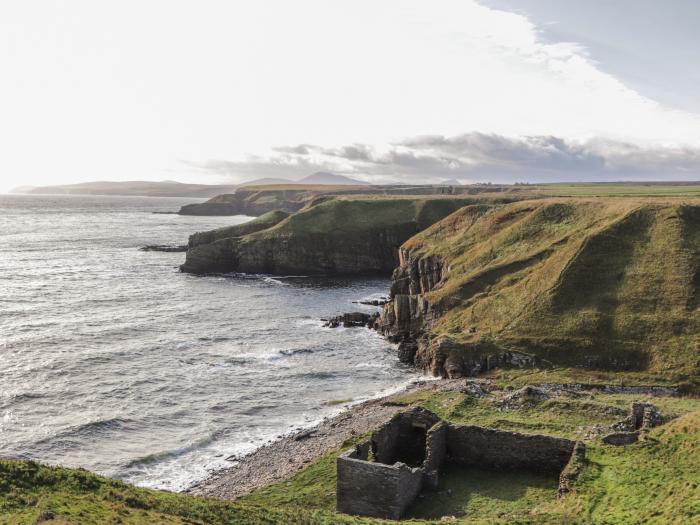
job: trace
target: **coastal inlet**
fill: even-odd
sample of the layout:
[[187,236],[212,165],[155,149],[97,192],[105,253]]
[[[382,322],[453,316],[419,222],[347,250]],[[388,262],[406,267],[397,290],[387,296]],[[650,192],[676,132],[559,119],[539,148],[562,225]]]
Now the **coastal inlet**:
[[2,195],[0,199],[0,272],[3,292],[0,301],[0,455],[80,467],[145,486],[181,490],[206,477],[211,470],[232,464],[227,458],[243,454],[276,436],[313,423],[349,404],[396,388],[418,377],[412,369],[398,362],[394,346],[370,329],[323,328],[320,318],[357,310],[373,313],[379,308],[354,302],[378,300],[388,292],[389,279],[365,279],[245,276],[195,276],[177,272],[183,253],[139,251],[145,245],[182,245],[191,233],[243,222],[247,217],[202,217],[151,213],[176,209],[193,199]]

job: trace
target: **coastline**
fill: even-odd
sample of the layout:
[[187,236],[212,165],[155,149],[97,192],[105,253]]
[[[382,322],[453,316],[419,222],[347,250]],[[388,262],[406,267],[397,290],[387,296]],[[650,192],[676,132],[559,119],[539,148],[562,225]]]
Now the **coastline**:
[[235,465],[211,473],[208,477],[184,490],[185,494],[228,500],[232,500],[249,493],[256,489],[288,478],[331,451],[337,449],[349,438],[369,432],[380,425],[404,407],[393,402],[408,393],[428,389],[439,390],[455,388],[463,383],[465,379],[427,379],[413,382],[389,394],[352,405],[335,416],[328,417],[316,425],[285,435],[256,449],[250,453],[238,459]]

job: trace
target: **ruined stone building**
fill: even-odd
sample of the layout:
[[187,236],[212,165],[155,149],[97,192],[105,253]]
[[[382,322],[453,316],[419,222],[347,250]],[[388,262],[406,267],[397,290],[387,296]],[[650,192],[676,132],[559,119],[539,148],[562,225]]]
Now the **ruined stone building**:
[[537,435],[528,435],[475,426],[454,425],[442,420],[432,412],[421,408],[414,408],[398,414],[371,435],[370,439],[343,453],[337,460],[337,510],[343,513],[393,519],[399,519],[422,490],[437,488],[441,467],[446,463],[468,467],[473,466],[487,468],[528,470],[560,476],[560,492],[566,492],[574,470],[573,464],[581,464],[586,450],[583,444],[566,439]]

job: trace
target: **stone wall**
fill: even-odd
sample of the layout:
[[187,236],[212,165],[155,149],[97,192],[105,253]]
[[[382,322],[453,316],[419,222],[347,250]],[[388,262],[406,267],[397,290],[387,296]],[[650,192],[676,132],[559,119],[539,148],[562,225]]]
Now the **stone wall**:
[[[446,463],[459,465],[514,470],[528,470],[540,473],[556,474],[560,476],[560,494],[567,492],[584,464],[585,446],[566,439],[539,435],[527,435],[475,426],[459,426],[442,421],[430,411],[419,407],[397,414],[375,432],[369,440],[342,454],[337,461],[337,510],[344,513],[394,519],[399,519],[423,488],[435,489],[438,485],[440,469]],[[407,463],[415,462],[415,466],[411,467]]]
[[411,464],[415,458],[420,458],[421,463],[425,457],[427,431],[440,420],[433,412],[420,408],[416,408],[409,411],[401,412],[392,417],[391,420],[374,432],[371,438],[373,458],[377,462],[387,464],[393,464],[398,461]]
[[425,461],[423,466],[424,472],[424,482],[426,487],[434,489],[437,488],[439,480],[439,470],[442,466],[445,460],[447,449],[448,425],[445,421],[441,421],[433,426],[427,433]]
[[547,436],[522,434],[475,426],[459,426],[450,424],[448,427],[447,452],[450,461],[460,465],[505,469],[521,469],[547,473],[560,473],[570,459],[575,443],[571,440]]
[[343,513],[391,519],[399,519],[407,508],[414,500],[422,488],[423,468],[411,468],[402,463],[391,465],[367,461],[369,445],[367,441],[363,446],[342,454],[337,461],[337,483],[336,492],[337,510]]

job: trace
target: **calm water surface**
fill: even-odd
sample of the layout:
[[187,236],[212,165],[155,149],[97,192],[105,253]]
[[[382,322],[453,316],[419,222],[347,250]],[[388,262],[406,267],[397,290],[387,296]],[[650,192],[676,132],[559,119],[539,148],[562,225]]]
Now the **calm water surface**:
[[273,278],[262,276],[194,277],[176,271],[185,254],[142,252],[137,248],[146,244],[184,244],[190,233],[249,220],[245,217],[190,217],[150,213],[174,209],[194,199],[109,197],[0,195],[0,456],[28,458],[84,468],[146,486],[179,490],[206,476],[210,470],[231,464],[225,458],[252,450],[269,439],[332,414],[349,402],[362,400],[415,380],[416,374],[397,362],[394,347],[368,329],[323,329],[320,317],[365,308],[351,302],[388,293],[388,279]]

